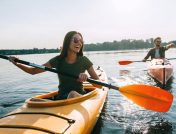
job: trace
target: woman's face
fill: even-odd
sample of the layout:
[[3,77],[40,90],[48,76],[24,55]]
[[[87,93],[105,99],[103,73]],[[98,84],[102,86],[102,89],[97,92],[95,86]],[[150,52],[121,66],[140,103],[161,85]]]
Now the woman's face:
[[83,45],[83,41],[82,37],[78,34],[75,34],[72,38],[70,43],[69,50],[76,53],[80,53],[79,52],[81,49]]

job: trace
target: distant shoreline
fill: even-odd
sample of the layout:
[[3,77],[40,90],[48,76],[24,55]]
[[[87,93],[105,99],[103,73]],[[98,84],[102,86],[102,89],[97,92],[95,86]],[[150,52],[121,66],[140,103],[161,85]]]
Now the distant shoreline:
[[[85,44],[84,47],[84,51],[88,52],[89,51],[113,51],[134,50],[140,50],[144,49],[145,50],[153,47],[153,45],[150,41],[149,39],[145,41],[143,40],[132,40],[128,39],[130,40],[124,40],[118,41],[108,42],[93,44]],[[53,49],[48,49],[44,48],[42,49],[36,48],[32,48],[34,49],[2,49],[0,50],[0,54],[7,55],[17,55],[32,54],[36,54],[53,53],[59,53],[60,51],[60,49],[59,48]],[[168,43],[162,43],[162,45],[166,45]],[[176,41],[172,41],[175,43]]]

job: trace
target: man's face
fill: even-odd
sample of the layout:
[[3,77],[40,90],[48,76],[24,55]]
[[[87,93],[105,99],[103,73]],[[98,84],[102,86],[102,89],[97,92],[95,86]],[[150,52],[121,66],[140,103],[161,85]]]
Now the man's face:
[[155,42],[155,47],[159,48],[161,45],[161,39],[156,39]]

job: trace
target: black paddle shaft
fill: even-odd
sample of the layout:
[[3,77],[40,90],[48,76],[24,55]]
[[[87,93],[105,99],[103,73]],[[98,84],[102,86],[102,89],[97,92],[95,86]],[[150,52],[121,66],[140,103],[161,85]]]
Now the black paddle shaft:
[[[63,75],[77,79],[78,79],[78,76],[70,74],[64,72],[63,74],[63,72],[59,72],[55,69],[54,69],[44,66],[39,65],[25,61],[17,59],[15,59],[15,63],[16,62],[30,66],[41,69],[52,72]],[[104,83],[100,81],[89,78],[88,77],[87,81],[94,84],[100,85],[113,89],[119,90],[119,87],[114,86],[110,84]],[[9,57],[4,55],[0,55],[0,58],[4,59],[9,60]]]
[[[165,59],[171,60],[175,60],[176,58],[167,58]],[[135,62],[144,62],[142,61],[132,61]],[[148,61],[152,61],[150,60],[145,60]]]

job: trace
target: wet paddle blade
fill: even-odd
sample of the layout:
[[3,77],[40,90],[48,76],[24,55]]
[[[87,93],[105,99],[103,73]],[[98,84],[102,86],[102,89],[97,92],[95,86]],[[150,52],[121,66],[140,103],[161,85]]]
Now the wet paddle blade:
[[131,61],[125,60],[127,61],[119,61],[118,63],[121,65],[127,65],[132,63],[132,61]]
[[173,101],[173,95],[170,93],[164,90],[157,87],[149,86],[150,85],[137,84],[133,84],[135,85],[131,85],[120,87],[119,90],[123,95],[138,105],[147,109],[152,110],[158,112],[167,112],[170,108]]

